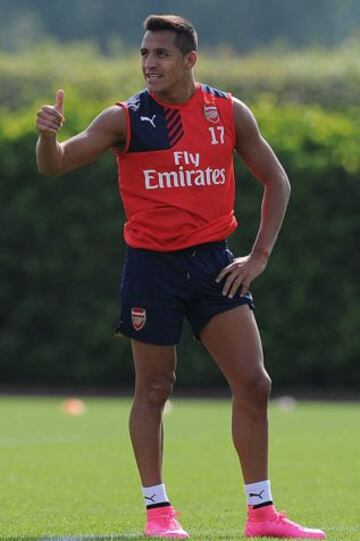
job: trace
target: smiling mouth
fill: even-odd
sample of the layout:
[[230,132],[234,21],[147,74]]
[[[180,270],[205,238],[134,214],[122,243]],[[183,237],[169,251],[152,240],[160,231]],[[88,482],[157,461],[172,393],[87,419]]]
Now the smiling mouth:
[[155,81],[159,80],[162,76],[158,74],[145,74],[145,76],[146,80],[151,81]]

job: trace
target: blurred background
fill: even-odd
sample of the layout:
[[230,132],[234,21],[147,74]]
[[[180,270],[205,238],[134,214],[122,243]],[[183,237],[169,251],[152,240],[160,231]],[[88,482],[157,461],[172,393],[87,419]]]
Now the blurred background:
[[[289,174],[293,190],[286,221],[266,271],[253,285],[257,318],[262,332],[267,366],[273,378],[275,394],[288,389],[301,393],[358,393],[360,381],[359,226],[360,164],[360,3],[356,0],[202,0],[125,2],[118,0],[0,0],[0,188],[1,200],[0,261],[0,390],[22,390],[93,389],[101,392],[131,389],[133,372],[129,343],[112,337],[118,314],[118,292],[124,249],[122,234],[124,212],[118,196],[116,164],[110,151],[95,164],[61,178],[45,178],[38,174],[35,161],[35,114],[40,105],[53,102],[56,89],[64,87],[66,124],[61,134],[62,140],[82,130],[102,109],[142,89],[138,50],[142,34],[142,20],[151,13],[178,13],[190,19],[198,29],[200,40],[200,60],[196,73],[197,79],[233,93],[253,109],[261,128]],[[179,350],[177,390],[205,392],[226,389],[225,381],[200,344],[194,343],[186,324]],[[229,243],[238,256],[248,253],[259,223],[261,188],[248,174],[240,160],[236,160],[237,188],[236,213],[241,224]]]

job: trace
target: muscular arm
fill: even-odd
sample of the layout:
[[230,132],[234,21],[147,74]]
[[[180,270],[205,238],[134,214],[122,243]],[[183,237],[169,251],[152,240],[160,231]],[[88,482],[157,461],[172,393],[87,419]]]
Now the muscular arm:
[[290,184],[283,168],[269,145],[260,133],[256,120],[250,110],[240,100],[234,100],[234,108],[237,142],[236,149],[255,178],[263,184],[264,190],[262,202],[260,227],[253,247],[252,252],[262,254],[268,258],[273,248],[284,217],[290,194]]
[[240,289],[242,295],[246,293],[252,280],[256,278],[265,268],[269,256],[274,246],[283,221],[290,194],[290,184],[283,168],[269,145],[260,133],[257,123],[250,109],[239,100],[234,98],[233,102],[236,133],[236,149],[248,168],[256,179],[263,184],[264,189],[261,208],[261,220],[256,238],[249,256],[236,258],[232,264],[222,270],[217,277],[218,281],[226,277],[224,284],[224,293],[232,297]]
[[63,118],[62,103],[54,106],[45,106],[38,112],[37,128],[39,132],[39,137],[36,148],[38,168],[43,175],[58,176],[93,162],[103,152],[114,145],[124,146],[126,137],[125,111],[117,106],[110,107],[98,115],[85,130],[64,142],[59,143],[56,138],[58,130],[62,127]]

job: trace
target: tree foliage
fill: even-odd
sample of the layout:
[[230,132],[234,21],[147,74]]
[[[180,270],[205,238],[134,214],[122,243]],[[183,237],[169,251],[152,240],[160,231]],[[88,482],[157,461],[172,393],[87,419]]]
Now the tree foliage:
[[[232,91],[234,95],[250,103],[269,95],[279,103],[307,104],[316,103],[328,109],[344,110],[353,107],[360,107],[360,42],[354,39],[331,51],[315,48],[300,52],[290,51],[278,48],[240,57],[227,49],[219,49],[206,54],[201,54],[196,71],[197,78]],[[102,55],[96,45],[91,43],[74,44],[60,46],[52,42],[45,42],[20,54],[0,52],[0,102],[11,110],[51,100],[57,88],[65,88],[67,95],[78,94],[85,100],[83,108],[88,100],[107,103],[126,98],[143,84],[140,68],[140,57],[138,51],[130,51],[125,55],[112,57]]]

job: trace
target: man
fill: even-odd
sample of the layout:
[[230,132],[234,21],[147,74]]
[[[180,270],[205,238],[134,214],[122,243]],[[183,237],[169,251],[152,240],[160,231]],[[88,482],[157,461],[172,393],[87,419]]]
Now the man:
[[[265,268],[282,223],[290,192],[287,176],[272,150],[260,134],[256,121],[247,106],[229,94],[195,82],[193,72],[197,57],[197,34],[191,23],[179,16],[149,16],[144,23],[145,32],[141,46],[142,68],[147,88],[125,102],[104,110],[85,131],[60,144],[55,138],[63,122],[63,91],[57,92],[54,106],[45,106],[38,112],[37,127],[39,134],[37,153],[39,170],[46,175],[61,175],[91,162],[111,147],[118,158],[119,186],[127,217],[124,233],[127,249],[122,285],[122,311],[117,333],[130,337],[136,372],[135,394],[130,419],[130,433],[141,480],[147,513],[145,534],[161,537],[187,538],[168,499],[162,477],[163,432],[162,411],[175,382],[176,348],[184,316],[188,318],[194,331],[225,375],[233,394],[233,441],[241,463],[249,514],[245,526],[245,537],[263,536],[325,539],[325,534],[320,530],[308,529],[290,521],[273,506],[268,475],[268,432],[267,413],[270,379],[264,367],[260,337],[252,310],[251,283]],[[250,255],[234,258],[225,240],[235,230],[233,152],[235,148],[252,173],[264,186],[260,227]]]

